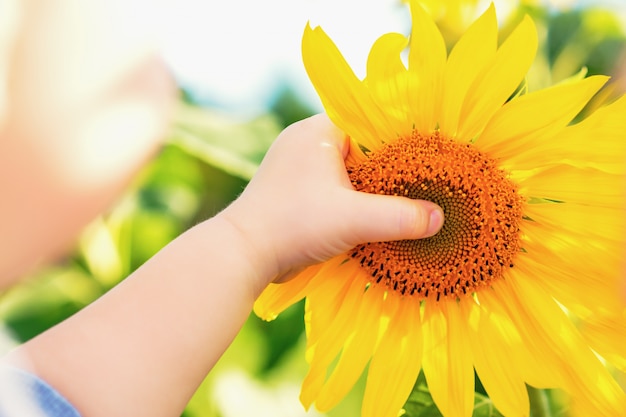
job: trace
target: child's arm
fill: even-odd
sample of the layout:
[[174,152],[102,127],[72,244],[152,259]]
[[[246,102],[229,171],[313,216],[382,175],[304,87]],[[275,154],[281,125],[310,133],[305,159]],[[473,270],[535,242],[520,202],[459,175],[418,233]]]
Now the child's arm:
[[[25,344],[12,354],[9,360],[33,371],[54,386],[73,403],[84,416],[178,416],[200,383],[231,342],[248,316],[255,299],[268,283],[304,266],[330,258],[366,241],[424,237],[437,231],[443,221],[441,211],[434,204],[395,197],[370,195],[353,191],[345,171],[344,159],[348,151],[348,140],[322,114],[296,124],[283,131],[269,151],[258,173],[238,200],[215,217],[200,224],[180,236],[109,293],[71,318]],[[436,220],[428,222],[433,211]]]

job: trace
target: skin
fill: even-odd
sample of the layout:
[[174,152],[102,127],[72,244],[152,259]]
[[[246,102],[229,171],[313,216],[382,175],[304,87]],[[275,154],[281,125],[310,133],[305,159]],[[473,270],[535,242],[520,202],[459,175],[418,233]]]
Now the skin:
[[[397,197],[363,194],[353,190],[346,173],[344,161],[349,151],[349,141],[321,114],[292,125],[277,138],[253,180],[240,197],[225,210],[182,234],[114,289],[72,317],[13,350],[1,360],[39,375],[73,403],[83,416],[177,416],[248,318],[255,298],[271,281],[284,281],[307,265],[326,260],[366,241],[422,238],[433,234],[442,226],[442,210],[430,203]],[[149,29],[141,26],[145,20],[123,18],[133,2],[117,0],[0,1],[0,16],[7,21],[0,25],[0,242],[0,285],[6,288],[42,263],[50,262],[70,248],[79,232],[90,220],[109,207],[156,150],[167,127],[175,89],[157,54]]]

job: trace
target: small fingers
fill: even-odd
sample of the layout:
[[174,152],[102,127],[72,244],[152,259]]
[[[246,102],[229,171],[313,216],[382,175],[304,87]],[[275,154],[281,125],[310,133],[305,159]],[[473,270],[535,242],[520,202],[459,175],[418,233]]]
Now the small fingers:
[[354,192],[351,198],[352,202],[347,206],[353,208],[349,214],[355,233],[355,238],[360,241],[352,243],[358,244],[368,242],[401,240],[406,239],[418,239],[433,236],[440,230],[444,222],[444,215],[442,209],[432,202],[421,200],[415,200],[402,197],[377,195],[358,192]]

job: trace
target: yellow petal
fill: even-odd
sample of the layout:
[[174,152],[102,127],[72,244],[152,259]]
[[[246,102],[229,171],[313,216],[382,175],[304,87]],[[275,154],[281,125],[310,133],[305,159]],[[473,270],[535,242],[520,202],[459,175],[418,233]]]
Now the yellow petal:
[[542,204],[527,204],[524,213],[534,221],[528,225],[540,227],[547,236],[553,233],[570,236],[575,239],[588,240],[609,244],[611,243],[619,245],[626,243],[626,218],[622,207],[602,207],[586,204],[562,203],[546,203]]
[[429,132],[435,129],[437,123],[440,118],[439,114],[444,71],[447,53],[444,40],[436,25],[417,0],[411,0],[412,29],[408,61],[409,71],[408,84],[410,116],[414,126],[419,132]]
[[348,168],[357,166],[358,165],[367,159],[366,155],[360,147],[358,143],[354,138],[350,138],[350,145],[349,152],[345,160],[345,164]]
[[[622,304],[620,293],[622,282],[623,249],[626,245],[626,220],[622,209],[606,208],[589,205],[565,203],[545,203],[543,204],[528,204],[525,213],[533,221],[523,221],[522,230],[524,237],[523,246],[525,250],[515,262],[517,267],[529,275],[529,279],[549,288],[554,297],[562,304],[577,314],[587,314],[600,308],[607,311],[619,311]],[[589,253],[591,249],[594,253],[594,261],[589,263]],[[547,255],[552,261],[545,262]]]
[[422,352],[422,341],[420,317],[420,303],[410,298],[403,298],[395,315],[391,320],[388,328],[375,352],[370,364],[368,374],[362,409],[362,417],[397,417],[400,409],[407,399],[414,385],[420,371]]
[[[335,319],[325,323],[314,323],[318,325],[327,325],[327,331],[321,334],[314,344],[307,340],[307,361],[311,364],[308,373],[303,382],[300,399],[306,409],[316,400],[325,382],[328,368],[339,353],[347,340],[355,330],[352,323],[359,310],[366,282],[357,276],[347,280],[350,284],[344,295],[336,298],[339,305],[331,308],[337,309]],[[315,293],[313,297],[307,298],[307,314],[317,308]],[[313,319],[306,324],[313,324]],[[323,303],[318,307],[324,307]]]
[[477,20],[470,27],[455,45],[450,54],[445,69],[442,106],[439,123],[441,132],[448,137],[456,137],[461,108],[467,91],[478,75],[483,72],[485,67],[492,59],[497,49],[497,24],[494,5],[492,3],[487,11]]
[[595,314],[584,321],[581,325],[581,332],[591,347],[622,372],[626,372],[626,308],[624,308],[621,314]]
[[507,281],[497,283],[491,288],[486,288],[480,291],[477,295],[481,310],[480,320],[486,331],[492,331],[491,335],[502,342],[505,354],[509,355],[508,365],[514,375],[520,375],[522,380],[535,387],[542,388],[551,388],[562,385],[560,376],[552,368],[553,364],[546,366],[541,357],[537,356],[536,351],[528,350],[531,346],[520,331],[507,310],[508,301],[505,296],[510,292],[503,293],[500,287],[508,285]]
[[319,95],[329,117],[341,130],[372,151],[380,146],[380,138],[392,137],[395,133],[388,123],[383,112],[374,102],[369,92],[364,85],[356,76],[336,46],[320,27],[313,29],[308,24],[303,35],[302,46],[303,62],[310,79]]
[[299,398],[304,408],[308,410],[314,402],[325,382],[327,369],[322,363],[313,361],[303,381]]
[[[626,395],[585,342],[564,313],[549,295],[541,288],[528,282],[522,275],[510,280],[510,290],[505,296],[510,310],[515,312],[512,316],[517,326],[526,339],[537,351],[539,357],[551,362],[562,376],[565,390],[580,403],[597,411],[592,415],[618,416],[626,409]],[[500,286],[498,290],[506,291],[507,286]]]
[[522,188],[523,194],[542,199],[552,200],[583,205],[592,202],[596,207],[619,208],[624,207],[625,176],[610,174],[594,168],[577,168],[565,164],[561,164],[539,171],[520,179],[517,172],[511,172],[511,176]]
[[361,304],[367,281],[359,276],[347,277],[348,288],[337,287],[340,291],[337,297],[329,298],[330,302],[337,304],[335,306],[317,302],[321,299],[314,293],[307,297],[307,305],[309,312],[328,305],[335,312],[335,316],[329,321],[312,320],[317,317],[311,317],[311,325],[317,325],[319,330],[314,332],[308,327],[310,323],[305,323],[309,334],[313,333],[313,337],[307,339],[307,349],[314,349],[310,356],[313,361],[320,362],[328,366],[334,359],[347,339],[355,330],[352,324]]
[[[397,136],[406,136],[412,133],[412,124],[407,122],[407,116],[410,110],[407,92],[407,71],[401,59],[400,54],[408,44],[408,39],[403,35],[396,33],[389,33],[380,37],[373,46],[368,57],[367,68],[367,77],[365,81],[379,107],[385,111],[388,120],[393,124]],[[387,142],[396,137],[380,138]]]
[[[524,252],[519,254],[515,262],[515,269],[526,276],[526,280],[545,288],[562,304],[577,314],[587,314],[600,308],[609,311],[617,311],[623,303],[620,298],[621,274],[621,249],[615,249],[615,245],[602,246],[595,242],[584,239],[575,239],[565,233],[561,233],[558,228],[550,229],[543,223],[530,222],[524,226]],[[589,263],[589,253],[591,247],[594,252],[594,261]],[[551,262],[545,262],[546,257]]]
[[[528,416],[529,410],[529,402],[525,383],[522,377],[515,368],[510,366],[512,359],[512,352],[520,348],[521,341],[516,330],[502,312],[486,308],[486,306],[476,304],[472,299],[462,300],[460,304],[465,310],[468,317],[475,315],[479,316],[475,327],[470,325],[468,334],[476,371],[491,400],[499,411],[506,416]],[[479,292],[480,300],[488,296],[489,289]]]
[[468,318],[463,316],[456,301],[443,301],[435,302],[428,299],[425,303],[423,330],[424,349],[423,354],[423,369],[429,389],[435,403],[444,416],[468,417],[472,415],[474,392],[474,373],[472,362],[471,350],[466,347],[466,329]]
[[[322,271],[320,279],[316,281],[316,285],[312,286],[307,296],[305,307],[305,322],[307,334],[307,347],[315,345],[321,337],[329,333],[329,328],[333,322],[336,322],[342,308],[346,309],[355,308],[359,298],[353,296],[364,289],[365,283],[358,275],[362,272],[357,263],[349,261],[338,266],[333,270],[327,269]],[[346,319],[346,326],[350,317],[344,312]],[[353,298],[346,299],[347,295]]]
[[345,396],[357,381],[371,357],[378,337],[384,293],[378,286],[371,286],[361,296],[360,307],[357,315],[353,317],[352,326],[354,330],[345,342],[343,350],[335,368],[321,390],[315,402],[316,406],[320,411],[325,412],[336,406]]
[[461,118],[458,133],[459,138],[469,140],[479,135],[495,112],[503,105],[519,85],[529,68],[536,54],[538,40],[536,30],[533,22],[529,17],[525,17],[504,43],[499,48],[492,61],[482,73],[477,78],[469,89],[461,111]]
[[522,333],[522,329],[518,329],[506,305],[507,301],[502,292],[498,293],[499,286],[505,286],[509,284],[505,281],[496,286],[482,289],[477,295],[481,310],[480,325],[488,332],[492,331],[491,335],[501,342],[504,347],[504,354],[509,356],[508,364],[513,375],[520,375],[523,381],[535,387],[542,388],[550,388],[562,386],[560,375],[553,370],[554,364],[547,367],[537,355]]
[[543,164],[563,162],[576,167],[585,168],[593,168],[605,172],[620,175],[626,179],[626,140],[624,139],[626,130],[626,96],[624,96],[613,103],[598,110],[579,123],[567,127],[551,138],[538,149],[527,149],[525,153],[515,159],[519,167],[535,167]]
[[[263,291],[254,304],[254,311],[257,316],[264,320],[270,321],[275,319],[280,313],[290,306],[301,300],[306,295],[309,284],[313,280],[324,264],[309,267],[292,279],[284,283],[278,284],[271,284]],[[334,261],[328,261],[329,264],[336,265],[338,262],[336,258]]]
[[[607,81],[609,77],[595,76],[576,82],[559,85],[521,96],[508,102],[494,114],[476,143],[484,152],[490,153],[498,159],[505,159],[508,166],[519,157],[523,158],[526,150],[536,153],[543,153],[547,160],[550,156],[545,154],[554,148],[550,137],[563,128],[576,116],[593,96]],[[559,161],[558,156],[552,162]]]

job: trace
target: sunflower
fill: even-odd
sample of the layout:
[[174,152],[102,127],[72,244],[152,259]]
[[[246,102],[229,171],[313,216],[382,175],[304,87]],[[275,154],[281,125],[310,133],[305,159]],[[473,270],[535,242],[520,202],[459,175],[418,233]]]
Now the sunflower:
[[255,303],[255,312],[266,321],[305,297],[306,357],[310,367],[301,390],[302,405],[325,411],[337,405],[369,365],[361,415],[369,417],[396,417],[419,375],[423,371],[433,399],[444,416],[471,416],[473,407],[475,372],[500,413],[509,416],[529,416],[528,387],[562,389],[570,395],[574,414],[590,416],[626,416],[626,396],[605,365],[612,361],[625,372],[623,336],[625,313],[619,290],[625,241],[626,141],[626,98],[618,99],[579,122],[574,119],[608,79],[603,76],[576,76],[548,89],[527,93],[522,83],[535,55],[538,42],[534,23],[527,16],[499,46],[497,21],[493,5],[471,25],[448,54],[440,30],[416,0],[410,4],[413,23],[410,38],[397,33],[385,34],[375,42],[368,58],[366,79],[358,79],[323,29],[306,27],[303,38],[303,62],[331,120],[349,136],[352,144],[346,167],[355,190],[431,200],[443,208],[446,220],[441,232],[428,239],[366,243],[322,264],[312,266],[287,283],[270,285]]

